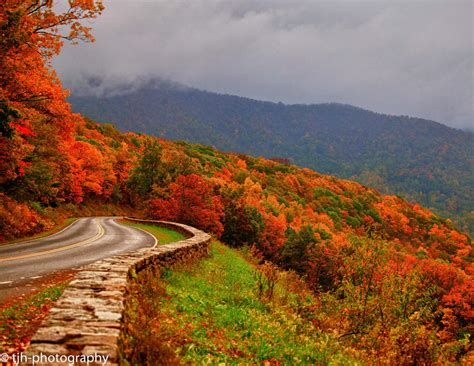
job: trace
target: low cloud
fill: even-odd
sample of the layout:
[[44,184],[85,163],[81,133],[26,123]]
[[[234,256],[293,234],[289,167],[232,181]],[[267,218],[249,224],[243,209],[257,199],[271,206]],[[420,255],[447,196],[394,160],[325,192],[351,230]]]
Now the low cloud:
[[111,1],[105,1],[106,9],[103,15],[92,24],[97,41],[93,44],[66,47],[54,64],[67,87],[78,88],[93,76],[103,79],[102,87],[112,89],[124,83],[135,84],[151,78],[163,78],[206,90],[286,103],[309,103],[336,102],[347,103],[385,113],[409,115],[435,120],[454,127],[473,128],[473,6],[471,1],[333,1],[329,2],[307,1],[215,1],[208,0],[170,1]]

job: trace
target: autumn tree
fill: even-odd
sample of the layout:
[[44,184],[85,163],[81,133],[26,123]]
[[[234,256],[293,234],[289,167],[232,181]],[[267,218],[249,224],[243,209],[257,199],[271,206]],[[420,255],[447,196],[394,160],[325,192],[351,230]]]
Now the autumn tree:
[[71,0],[67,2],[67,6],[62,12],[58,12],[53,0],[5,0],[0,5],[0,98],[7,107],[12,103],[14,108],[15,103],[24,103],[28,106],[42,107],[50,112],[54,112],[55,106],[49,101],[64,97],[64,92],[55,74],[48,66],[51,58],[59,53],[64,41],[69,41],[75,43],[79,41],[94,41],[90,29],[82,24],[83,20],[95,18],[104,9],[101,0]]
[[67,95],[55,73],[49,66],[52,57],[59,53],[64,41],[93,41],[90,29],[82,24],[83,20],[95,18],[104,9],[101,0],[70,0],[61,12],[52,0],[3,0],[0,4],[0,158],[3,180],[13,180],[22,175],[22,163],[34,147],[27,141],[32,132],[31,120],[45,119],[46,123],[55,124],[61,127],[62,136],[66,138],[71,135],[73,128],[72,116],[69,105],[64,99]]
[[212,184],[202,177],[195,174],[179,176],[177,181],[169,186],[169,199],[154,199],[150,201],[150,213],[154,218],[180,222],[198,227],[204,230],[210,231],[218,236],[222,235],[223,227],[221,221],[223,214],[223,207],[219,196],[214,193]]

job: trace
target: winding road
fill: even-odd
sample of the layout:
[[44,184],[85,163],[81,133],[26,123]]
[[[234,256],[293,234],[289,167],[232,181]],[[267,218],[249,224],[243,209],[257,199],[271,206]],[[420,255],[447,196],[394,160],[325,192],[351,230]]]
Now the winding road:
[[0,300],[31,281],[51,273],[68,269],[73,269],[100,259],[146,247],[154,247],[157,243],[156,238],[147,232],[132,227],[119,224],[115,221],[119,217],[92,217],[79,219],[59,232],[46,237],[19,243],[0,246]]

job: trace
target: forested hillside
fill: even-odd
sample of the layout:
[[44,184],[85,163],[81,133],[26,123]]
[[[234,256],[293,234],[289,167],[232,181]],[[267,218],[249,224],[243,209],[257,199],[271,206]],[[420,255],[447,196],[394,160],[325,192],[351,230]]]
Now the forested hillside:
[[[230,246],[247,246],[263,261],[270,261],[301,276],[318,299],[317,306],[301,306],[301,310],[319,332],[328,332],[363,353],[370,360],[412,364],[457,361],[470,351],[474,320],[473,249],[470,237],[454,228],[453,224],[417,204],[413,205],[397,196],[387,196],[353,181],[339,179],[282,162],[233,153],[224,153],[210,147],[117,131],[112,125],[96,123],[71,112],[59,80],[45,62],[60,49],[62,38],[53,31],[59,21],[72,26],[71,39],[87,37],[88,33],[77,24],[77,19],[93,17],[102,7],[89,1],[71,3],[71,9],[58,18],[49,2],[38,8],[38,2],[8,1],[0,7],[0,105],[1,109],[0,162],[0,232],[3,240],[32,234],[52,226],[58,210],[74,215],[78,208],[98,205],[134,206],[144,216],[186,223],[210,232]],[[464,134],[453,132],[461,147]],[[440,127],[434,126],[424,134],[436,134]],[[327,316],[323,319],[310,315],[320,313],[320,307]],[[313,128],[311,136],[318,136],[318,130]]]
[[[473,133],[453,129],[436,122],[402,116],[383,115],[347,105],[333,104],[305,105],[288,105],[265,102],[193,89],[162,81],[154,81],[138,90],[127,88],[106,91],[105,96],[72,96],[70,100],[74,110],[99,121],[112,122],[123,131],[141,132],[175,140],[184,140],[213,146],[221,150],[247,153],[268,158],[277,157],[291,160],[295,164],[340,177],[354,179],[388,194],[398,194],[432,208],[441,215],[452,218],[465,230],[473,231],[474,188],[473,164],[474,138]],[[93,82],[100,85],[100,78]]]

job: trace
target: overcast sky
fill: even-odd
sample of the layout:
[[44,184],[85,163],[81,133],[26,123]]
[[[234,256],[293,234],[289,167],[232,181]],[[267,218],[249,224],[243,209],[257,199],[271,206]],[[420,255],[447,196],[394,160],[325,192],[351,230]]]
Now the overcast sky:
[[428,118],[459,128],[474,128],[473,95],[473,2],[460,0],[362,1],[353,0],[339,1],[237,1],[105,0],[106,11],[92,25],[96,43],[76,46],[66,46],[54,64],[66,86],[79,85],[86,75],[102,76],[107,86],[152,77],[161,77],[206,90],[286,103],[308,103],[337,102],[351,104],[379,112]]

